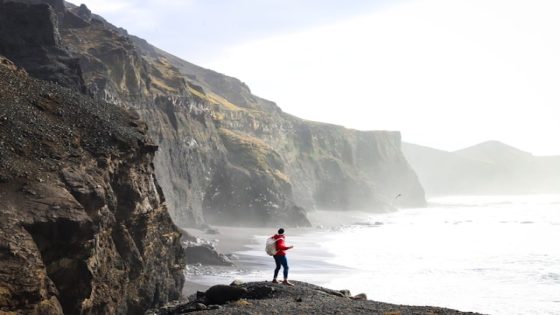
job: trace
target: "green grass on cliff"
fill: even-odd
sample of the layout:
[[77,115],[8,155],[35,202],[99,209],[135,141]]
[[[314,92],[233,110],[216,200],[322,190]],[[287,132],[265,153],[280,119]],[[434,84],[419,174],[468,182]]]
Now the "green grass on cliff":
[[194,88],[190,85],[188,85],[189,92],[199,98],[211,104],[217,105],[224,109],[232,111],[240,111],[244,109],[232,103],[226,99],[212,92],[206,93],[204,91],[200,91]]
[[283,163],[279,154],[270,146],[261,140],[247,135],[234,132],[224,128],[220,128],[219,133],[228,152],[228,157],[231,162],[236,165],[244,168],[248,170],[255,170],[268,173],[272,175],[278,180],[284,182],[289,182],[289,178],[282,171],[283,167]]

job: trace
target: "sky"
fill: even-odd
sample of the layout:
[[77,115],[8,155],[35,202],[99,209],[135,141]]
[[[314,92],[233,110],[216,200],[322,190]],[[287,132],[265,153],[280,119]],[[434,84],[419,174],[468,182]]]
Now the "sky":
[[254,94],[276,102],[284,111],[306,119],[332,123],[363,130],[400,130],[404,141],[450,151],[459,149],[488,140],[497,140],[537,155],[560,155],[560,117],[557,113],[560,100],[560,0],[395,0],[391,1],[277,0],[82,0],[88,7],[111,22],[165,50],[193,63],[238,78],[248,84]]

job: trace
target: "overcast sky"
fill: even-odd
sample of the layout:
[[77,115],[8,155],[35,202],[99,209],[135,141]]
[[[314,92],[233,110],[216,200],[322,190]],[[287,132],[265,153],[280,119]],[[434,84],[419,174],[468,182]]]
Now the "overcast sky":
[[163,49],[196,64],[239,78],[250,86],[254,94],[274,101],[285,111],[303,118],[333,123],[364,130],[401,130],[404,141],[446,150],[455,150],[487,140],[498,140],[538,155],[560,154],[560,45],[560,0],[404,0],[400,1],[264,0],[83,0],[92,11]]

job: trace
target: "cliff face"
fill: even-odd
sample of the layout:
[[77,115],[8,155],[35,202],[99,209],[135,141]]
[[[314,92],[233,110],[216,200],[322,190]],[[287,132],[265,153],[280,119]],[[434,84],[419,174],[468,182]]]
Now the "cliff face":
[[5,59],[0,59],[0,218],[0,312],[16,312],[28,314],[87,314],[139,313],[151,306],[158,305],[179,297],[184,279],[182,272],[184,265],[180,243],[180,234],[172,222],[164,204],[163,195],[155,177],[152,159],[157,147],[147,138],[145,126],[136,117],[112,105],[98,102],[56,85],[32,79]]
[[[309,225],[303,210],[293,200],[291,186],[275,167],[269,167],[267,158],[261,164],[253,164],[250,156],[260,160],[258,148],[251,145],[260,141],[242,134],[234,134],[216,124],[219,115],[213,106],[213,99],[209,99],[202,88],[190,81],[164,56],[159,54],[145,42],[144,47],[152,50],[142,50],[132,37],[102,20],[93,17],[88,26],[76,28],[64,26],[61,30],[64,43],[74,55],[79,56],[87,87],[96,97],[135,109],[149,125],[150,134],[162,149],[156,156],[156,173],[169,202],[169,206],[176,222],[185,225],[198,225],[206,222],[226,224],[257,225],[283,224],[292,225]],[[276,156],[276,160],[281,164],[281,157],[271,148],[267,148],[269,153]],[[221,96],[213,94],[213,98],[225,101]],[[244,138],[250,142],[239,141]]]
[[[292,185],[296,202],[307,208],[315,208],[331,210],[349,210],[353,209],[380,210],[394,207],[419,206],[424,203],[424,193],[417,181],[416,176],[404,158],[400,150],[401,139],[399,132],[373,131],[365,132],[348,129],[338,126],[307,121],[280,112],[264,113],[257,111],[246,111],[236,112],[222,108],[218,111],[225,117],[218,124],[236,132],[248,134],[262,140],[278,150],[285,165],[283,171]],[[394,199],[399,194],[403,195],[403,199]]]
[[86,88],[94,97],[136,110],[149,126],[149,132],[160,147],[155,159],[157,177],[167,198],[170,211],[175,221],[183,225],[196,225],[206,223],[253,225],[308,225],[304,209],[385,209],[397,206],[422,206],[425,202],[422,189],[400,150],[400,135],[396,132],[362,132],[331,125],[305,121],[283,113],[274,103],[252,95],[248,87],[239,80],[196,66],[171,55],[111,25],[85,8],[68,5],[66,9],[58,9],[59,32],[62,46],[78,61]]
[[[0,1],[0,37],[3,41],[0,45],[0,55],[8,56],[15,64],[25,69],[31,75],[39,79],[54,81],[66,86],[85,92],[84,86],[77,59],[72,57],[61,44],[61,39],[58,30],[58,17],[48,2],[56,6],[55,1],[47,1],[43,4],[32,5],[25,3]],[[59,6],[64,2],[60,1]]]
[[[147,59],[154,58],[165,58],[183,74],[191,84],[201,88],[190,91],[206,100],[210,104],[216,126],[257,142],[264,142],[279,155],[283,165],[272,174],[281,174],[290,186],[294,203],[309,209],[317,208],[338,210],[351,209],[361,209],[376,210],[397,207],[412,207],[425,205],[424,193],[413,170],[409,166],[400,149],[401,142],[400,133],[381,131],[357,131],[333,125],[306,121],[282,112],[274,103],[252,95],[248,87],[238,80],[191,64],[150,45],[143,40],[133,37],[136,45]],[[204,213],[213,212],[209,207]]]

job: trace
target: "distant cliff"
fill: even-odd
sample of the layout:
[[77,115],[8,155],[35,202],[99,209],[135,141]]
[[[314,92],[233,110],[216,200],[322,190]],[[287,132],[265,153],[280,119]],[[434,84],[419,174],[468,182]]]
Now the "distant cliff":
[[560,193],[560,156],[539,157],[502,143],[495,141],[488,141],[465,149],[453,152],[443,151],[411,144],[403,144],[403,151],[418,175],[428,195],[495,194]]
[[[87,92],[96,98],[136,110],[148,125],[150,134],[161,148],[156,155],[155,170],[174,220],[183,225],[197,225],[206,223],[252,225],[309,225],[304,212],[310,209],[361,209],[380,210],[406,206],[421,206],[425,204],[423,189],[400,151],[400,134],[396,132],[361,132],[332,125],[310,122],[283,113],[274,103],[252,95],[248,87],[238,80],[186,62],[159,49],[94,15],[84,6],[62,5],[58,2],[50,7],[56,18],[41,19],[59,34],[58,52],[78,60],[78,72]],[[25,68],[27,56],[11,48],[9,57]],[[80,79],[68,84],[61,84],[80,86]],[[2,35],[6,37],[17,37],[20,33]],[[20,38],[18,42],[28,42],[29,38]]]
[[27,74],[4,58],[0,59],[0,313],[37,314],[138,314],[149,308],[179,297],[184,280],[183,272],[184,264],[179,232],[173,223],[166,209],[162,192],[155,177],[152,160],[157,147],[146,135],[146,126],[134,115],[107,103],[99,102],[54,84],[29,78]]

